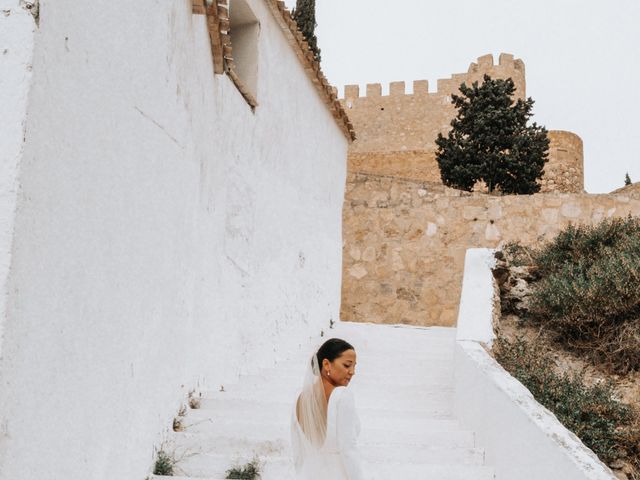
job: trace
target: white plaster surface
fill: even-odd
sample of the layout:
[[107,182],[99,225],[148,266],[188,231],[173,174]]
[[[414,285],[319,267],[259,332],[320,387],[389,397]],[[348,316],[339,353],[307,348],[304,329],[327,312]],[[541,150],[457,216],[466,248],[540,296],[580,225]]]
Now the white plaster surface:
[[[310,338],[338,317],[341,267],[341,213],[348,144],[262,0],[248,1],[260,23],[258,96],[261,102],[254,114],[227,76],[214,76],[204,17],[191,15],[191,2],[143,0],[137,2],[42,0],[33,58],[33,77],[26,116],[17,109],[13,119],[26,118],[26,142],[23,147],[7,302],[4,345],[0,362],[0,478],[142,479],[148,473],[161,430],[169,427],[184,395],[190,388],[212,388],[275,362],[275,350],[294,350],[298,339]],[[9,147],[18,152],[13,132]]]
[[467,250],[465,257],[464,274],[457,326],[457,340],[472,340],[485,343],[490,345],[495,337],[492,324],[493,316],[493,297],[494,291],[493,284],[494,280],[491,270],[495,264],[494,251],[490,249],[478,248],[472,248]]
[[552,479],[575,480],[611,480],[616,478],[607,466],[571,432],[564,427],[551,412],[539,404],[525,387],[508,373],[489,355],[480,342],[484,342],[493,335],[491,323],[493,288],[489,289],[487,284],[491,274],[493,251],[486,249],[472,249],[467,252],[455,355],[455,366],[454,413],[465,428],[475,431],[477,440],[485,449],[486,461],[495,468],[496,480],[547,480]]
[[313,338],[298,351],[289,352],[275,367],[262,369],[259,375],[243,375],[235,382],[225,385],[224,391],[204,391],[200,409],[188,411],[182,422],[186,430],[170,435],[177,452],[190,454],[176,465],[177,472],[194,478],[223,479],[225,470],[234,462],[244,464],[257,454],[262,462],[261,480],[292,480],[296,478],[293,468],[290,431],[292,409],[301,386],[310,357],[324,341],[332,337],[343,338],[353,345],[357,353],[356,373],[348,387],[353,393],[361,426],[358,443],[365,480],[431,479],[444,480],[489,480],[494,478],[492,466],[486,463],[483,448],[475,441],[474,432],[462,429],[452,414],[453,356],[455,344],[455,328],[336,322],[332,328]]
[[35,21],[31,13],[22,6],[20,0],[0,0],[0,357],[2,356],[4,328],[6,317],[6,299],[7,295],[6,284],[10,267],[14,216],[16,205],[17,181],[16,177],[23,151],[25,132],[25,118],[31,81],[32,62],[35,27]]

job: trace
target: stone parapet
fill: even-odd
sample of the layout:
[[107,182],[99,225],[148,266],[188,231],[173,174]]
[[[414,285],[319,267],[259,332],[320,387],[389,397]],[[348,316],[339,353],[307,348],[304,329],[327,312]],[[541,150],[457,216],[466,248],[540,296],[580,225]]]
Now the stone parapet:
[[389,95],[382,95],[382,84],[374,83],[366,85],[366,95],[362,96],[358,85],[345,85],[344,98],[339,101],[345,109],[359,138],[352,144],[351,152],[392,152],[410,150],[435,149],[435,141],[438,133],[449,131],[451,119],[455,116],[455,110],[451,104],[451,94],[458,93],[459,85],[465,81],[469,86],[475,81],[482,83],[484,74],[488,74],[494,78],[512,78],[516,86],[516,96],[523,99],[526,95],[525,67],[521,60],[515,60],[511,54],[500,54],[498,65],[494,64],[493,55],[486,55],[478,58],[477,63],[472,63],[466,73],[454,74],[448,79],[437,80],[437,91],[430,93],[427,80],[417,80],[413,82],[413,93],[405,93],[405,82],[392,82],[389,86]]
[[510,241],[520,241],[527,246],[554,236],[571,223],[596,223],[605,218],[640,214],[640,199],[624,194],[553,193],[516,196],[504,196],[464,192],[445,187],[441,184],[376,175],[351,173],[348,178],[343,215],[343,278],[341,316],[342,320],[451,326],[455,325],[460,292],[465,251],[472,247],[494,248]]

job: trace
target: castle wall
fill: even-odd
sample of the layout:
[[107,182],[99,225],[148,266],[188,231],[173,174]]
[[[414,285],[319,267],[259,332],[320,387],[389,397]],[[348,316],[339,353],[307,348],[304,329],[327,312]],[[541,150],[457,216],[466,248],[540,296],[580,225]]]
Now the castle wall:
[[[479,57],[477,63],[472,63],[467,73],[455,74],[449,79],[438,80],[436,92],[428,92],[428,81],[422,80],[413,82],[413,93],[407,95],[404,81],[389,84],[389,95],[381,96],[382,88],[380,84],[369,84],[361,97],[358,85],[345,86],[345,98],[341,101],[355,127],[357,138],[349,150],[349,171],[394,176],[432,182],[441,182],[435,155],[437,148],[435,141],[439,133],[446,135],[457,112],[451,103],[451,95],[459,92],[459,85],[464,82],[469,85],[476,81],[482,83],[484,74],[489,74],[493,78],[512,78],[516,86],[516,98],[526,98],[525,66],[523,62],[508,54],[500,54],[498,65],[494,63],[492,54]],[[569,132],[549,131],[551,144],[544,178],[541,182],[543,192],[580,192],[584,191],[582,142],[579,137]]]
[[253,372],[272,363],[281,344],[286,352],[338,319],[340,294],[341,220],[348,143],[263,0],[247,0],[260,22],[257,107],[254,113],[227,75],[214,77],[209,39],[204,16],[192,15],[190,2],[142,0],[130,4],[108,1],[40,0],[40,26],[33,51],[33,79],[21,119],[25,125],[23,150],[18,155],[17,198],[12,232],[0,376],[0,476],[2,480],[49,478],[95,480],[145,478],[152,465],[154,445],[160,444],[162,430],[170,427],[186,392],[192,388],[218,388],[242,372]]
[[552,238],[570,223],[596,223],[607,217],[621,217],[629,214],[640,215],[640,199],[624,194],[597,195],[569,193],[503,196],[464,192],[447,188],[440,184],[366,174],[349,174],[343,216],[343,225],[345,241],[343,255],[343,282],[341,316],[343,320],[424,325],[455,326],[461,286],[465,250],[474,247],[496,247],[510,241],[519,241],[527,245]]

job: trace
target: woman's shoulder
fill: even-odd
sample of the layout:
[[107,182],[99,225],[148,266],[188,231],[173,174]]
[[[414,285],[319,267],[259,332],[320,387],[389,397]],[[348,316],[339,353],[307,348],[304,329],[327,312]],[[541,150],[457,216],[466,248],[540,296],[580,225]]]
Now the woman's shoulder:
[[345,400],[349,401],[349,400],[353,401],[353,394],[352,390],[345,386],[336,386],[331,394],[337,396],[334,398],[338,401]]

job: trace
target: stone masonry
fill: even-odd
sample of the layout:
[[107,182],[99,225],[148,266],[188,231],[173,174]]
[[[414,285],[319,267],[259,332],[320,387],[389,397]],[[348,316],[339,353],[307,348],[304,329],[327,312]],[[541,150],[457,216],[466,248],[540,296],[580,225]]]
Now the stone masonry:
[[437,133],[446,133],[455,114],[451,99],[461,83],[481,82],[485,73],[495,78],[513,78],[518,99],[526,96],[525,68],[523,61],[502,53],[496,66],[492,55],[481,56],[464,74],[454,74],[451,78],[437,81],[437,92],[429,92],[427,80],[414,81],[412,94],[405,93],[405,82],[391,82],[388,95],[382,96],[381,84],[367,84],[366,95],[361,97],[358,86],[346,86],[342,103],[356,130],[356,139],[349,148],[349,164],[343,218],[343,278],[341,316],[343,320],[426,325],[455,325],[466,249],[472,247],[495,247],[509,241],[517,240],[527,244],[550,238],[571,222],[592,223],[606,217],[640,213],[640,200],[625,190],[616,195],[589,195],[584,193],[582,140],[572,132],[550,130],[550,151],[540,194],[529,196],[497,196],[478,192],[470,193],[447,188],[442,184],[435,156]]
[[341,316],[342,320],[448,326],[455,325],[462,280],[464,256],[467,247],[496,247],[509,241],[519,241],[527,245],[551,238],[570,223],[595,223],[605,218],[640,214],[640,200],[633,190],[626,189],[617,194],[551,193],[521,196],[503,196],[465,192],[448,188],[440,184],[376,175],[351,173],[348,178],[343,217],[344,226],[343,277]]
[[[516,86],[516,98],[526,97],[525,66],[521,59],[514,59],[513,55],[503,53],[499,57],[499,62],[495,66],[492,54],[483,56],[470,66],[467,73],[455,74],[450,78],[438,80],[436,92],[429,92],[428,82],[424,80],[413,81],[413,93],[407,95],[404,82],[394,82],[389,85],[389,95],[382,96],[382,87],[379,83],[367,85],[365,96],[361,96],[358,85],[346,85],[344,98],[341,102],[354,126],[357,138],[349,149],[349,171],[387,175],[430,182],[440,182],[440,176],[435,157],[436,147],[435,143],[438,133],[446,134],[456,113],[451,103],[451,95],[458,92],[459,85],[464,82],[468,85],[476,81],[481,83],[485,73],[495,78],[512,78]],[[551,142],[548,161],[542,183],[542,191],[582,192],[584,188],[583,177],[583,157],[582,142],[578,136],[570,132],[549,131]]]

